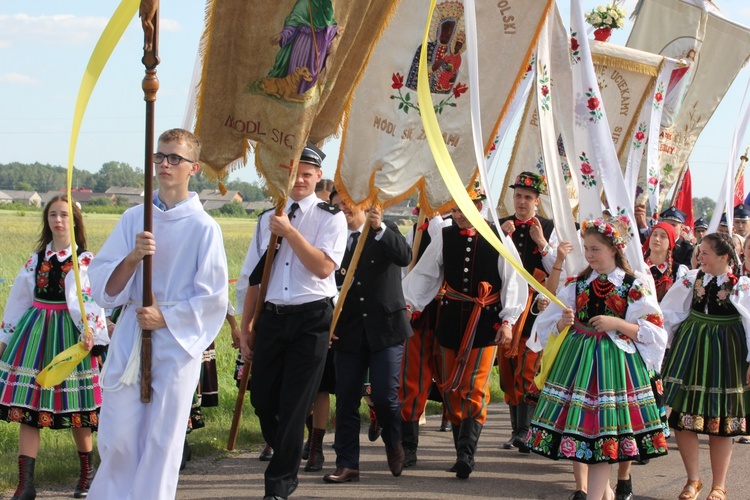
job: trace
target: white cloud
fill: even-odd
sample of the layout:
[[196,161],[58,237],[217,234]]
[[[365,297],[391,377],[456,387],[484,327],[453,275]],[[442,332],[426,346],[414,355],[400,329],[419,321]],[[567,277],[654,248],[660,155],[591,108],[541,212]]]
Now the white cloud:
[[83,17],[67,14],[32,16],[22,13],[9,15],[0,13],[0,31],[6,43],[23,44],[35,43],[46,45],[70,45],[89,44],[99,36],[108,22],[108,18],[88,16]]
[[8,73],[4,74],[0,74],[0,83],[25,84],[29,84],[36,85],[39,83],[37,80],[30,76],[18,73]]
[[[70,14],[61,14],[34,16],[22,13],[17,14],[0,14],[0,49],[6,49],[13,45],[34,43],[45,45],[90,45],[99,38],[109,20],[107,17],[85,16],[78,16]],[[178,20],[163,17],[160,21],[160,30],[168,32],[177,32],[183,29]],[[136,17],[132,22],[129,29],[133,30],[136,26],[140,32],[140,20]]]

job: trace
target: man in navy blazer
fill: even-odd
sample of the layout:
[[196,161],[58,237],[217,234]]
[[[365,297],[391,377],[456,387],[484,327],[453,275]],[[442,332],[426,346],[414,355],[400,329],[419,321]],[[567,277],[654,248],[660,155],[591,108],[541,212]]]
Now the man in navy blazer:
[[401,443],[401,421],[398,391],[404,341],[412,334],[401,285],[401,268],[410,264],[411,254],[409,246],[394,223],[383,221],[381,209],[375,205],[366,212],[343,201],[341,195],[334,190],[331,194],[331,203],[342,210],[346,217],[349,235],[346,252],[341,265],[336,274],[338,283],[342,283],[350,264],[358,239],[366,223],[371,226],[349,290],[334,335],[336,382],[336,418],[335,449],[337,456],[335,473],[324,475],[324,482],[339,483],[359,480],[359,446],[360,424],[359,409],[363,386],[368,369],[371,386],[371,396],[382,432],[389,468],[394,476],[399,476],[403,470],[404,453]]

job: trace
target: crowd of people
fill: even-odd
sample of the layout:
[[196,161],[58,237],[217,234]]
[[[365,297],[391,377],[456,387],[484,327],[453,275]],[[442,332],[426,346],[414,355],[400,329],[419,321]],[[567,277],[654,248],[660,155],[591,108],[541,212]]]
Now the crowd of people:
[[[687,476],[680,500],[696,499],[704,487],[699,468],[698,434],[709,435],[711,472],[709,500],[724,500],[734,437],[744,439],[750,407],[749,337],[750,331],[750,206],[735,206],[732,237],[724,218],[723,229],[710,234],[703,219],[685,229],[685,214],[671,206],[651,225],[642,206],[635,207],[647,275],[635,272],[625,256],[627,230],[604,209],[601,217],[580,223],[580,241],[561,241],[552,222],[537,213],[547,188],[543,176],[523,171],[512,183],[514,212],[491,229],[514,246],[523,268],[559,300],[553,302],[529,284],[458,208],[417,221],[406,238],[376,204],[362,209],[322,179],[323,152],[310,143],[304,148],[283,213],[261,213],[238,282],[238,326],[228,294],[226,258],[219,225],[205,213],[187,182],[199,169],[200,144],[191,132],[174,128],[161,134],[154,160],[159,186],[153,197],[153,230],[142,231],[144,205],[127,210],[95,258],[88,250],[81,211],[62,195],[46,204],[39,241],[15,281],[5,308],[0,343],[0,420],[19,423],[18,484],[13,500],[35,499],[34,470],[41,428],[72,429],[81,464],[74,498],[175,498],[182,457],[189,453],[185,423],[199,419],[194,403],[202,366],[210,366],[212,344],[226,318],[232,325],[232,346],[239,349],[238,370],[250,369],[250,397],[266,444],[260,458],[269,462],[264,475],[266,499],[288,499],[298,486],[299,468],[311,473],[324,469],[323,441],[328,424],[330,395],[335,394],[335,462],[321,479],[334,485],[360,480],[360,401],[365,393],[371,408],[371,440],[382,438],[386,463],[394,477],[419,464],[419,423],[429,397],[441,400],[453,438],[455,459],[449,473],[464,481],[474,472],[476,450],[487,415],[490,375],[497,364],[512,431],[503,448],[571,461],[577,498],[632,500],[634,487],[630,466],[666,456],[670,433],[675,437]],[[35,383],[37,375],[55,356],[80,340],[91,353],[60,384],[47,389]],[[142,405],[138,375],[142,330],[152,331],[152,403]],[[152,305],[143,306],[142,260],[150,255],[153,265]],[[565,261],[580,242],[587,266],[568,275]],[[92,431],[98,431],[99,469],[92,464]],[[479,211],[486,197],[477,185],[468,192]],[[75,243],[81,284],[75,283],[72,263]],[[618,481],[610,486],[611,467],[616,464]],[[332,327],[336,300],[340,311]]]

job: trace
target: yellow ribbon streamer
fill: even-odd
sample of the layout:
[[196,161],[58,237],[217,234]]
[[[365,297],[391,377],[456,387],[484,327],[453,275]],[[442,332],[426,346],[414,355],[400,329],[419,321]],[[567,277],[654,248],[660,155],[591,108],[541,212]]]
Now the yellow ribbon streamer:
[[[90,336],[84,305],[79,271],[72,203],[73,199],[71,192],[75,152],[81,125],[86,108],[98,80],[107,62],[126,29],[139,9],[140,0],[122,0],[105,28],[96,45],[84,73],[78,94],[74,114],[69,148],[67,178],[68,211],[70,219],[70,233],[72,253],[72,260],[78,299],[83,321],[83,335]],[[44,387],[51,387],[62,382],[67,376],[88,353],[83,347],[83,342],[79,342],[58,355],[37,377],[37,382]]]
[[[500,254],[533,288],[564,309],[565,305],[527,272],[519,262],[515,260],[486,222],[479,212],[469,196],[453,163],[449,152],[443,138],[433,105],[427,70],[427,49],[429,40],[430,26],[437,0],[432,0],[423,37],[422,49],[420,53],[417,94],[422,122],[429,145],[440,173],[458,207],[477,230]],[[549,356],[543,356],[542,365],[545,366],[545,358],[549,358],[545,368],[549,370],[551,363]],[[566,335],[568,327],[559,336],[560,340]]]

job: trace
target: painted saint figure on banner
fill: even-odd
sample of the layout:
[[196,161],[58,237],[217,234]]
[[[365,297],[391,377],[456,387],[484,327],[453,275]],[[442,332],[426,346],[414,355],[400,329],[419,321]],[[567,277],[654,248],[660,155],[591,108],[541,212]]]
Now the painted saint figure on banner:
[[[462,60],[461,54],[465,49],[464,13],[462,3],[458,1],[445,1],[438,4],[435,8],[430,28],[432,35],[427,45],[427,62],[430,78],[430,91],[434,94],[447,94],[452,92]],[[419,61],[422,45],[420,45],[415,53],[406,82],[406,87],[416,91],[418,74]]]
[[344,28],[338,26],[334,18],[334,11],[331,0],[297,0],[285,20],[283,29],[271,38],[270,43],[274,45],[278,44],[280,48],[275,60],[274,66],[260,82],[261,90],[267,94],[289,102],[303,102],[311,97],[311,94],[303,95],[315,86],[325,64],[335,37],[342,34]]

